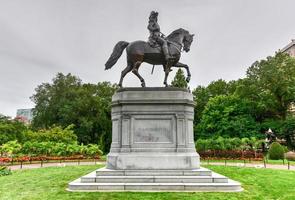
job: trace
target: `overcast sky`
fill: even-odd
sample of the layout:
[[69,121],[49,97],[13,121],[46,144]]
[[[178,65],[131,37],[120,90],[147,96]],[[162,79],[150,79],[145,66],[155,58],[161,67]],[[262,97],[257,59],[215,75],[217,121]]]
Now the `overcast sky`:
[[[219,79],[232,80],[244,77],[246,69],[256,60],[262,59],[287,45],[295,35],[294,17],[295,0],[175,0],[123,0],[108,0],[104,1],[96,0],[0,0],[0,113],[14,117],[18,108],[29,108],[35,105],[28,99],[34,92],[35,87],[44,82],[50,82],[57,72],[71,73],[81,78],[83,82],[95,83],[101,81],[118,82],[121,72],[126,65],[125,53],[111,70],[104,72],[104,65],[116,43],[121,40],[130,42],[136,40],[147,40],[148,36],[147,24],[150,11],[155,10],[159,12],[159,23],[163,33],[168,34],[174,30],[181,27],[195,34],[195,39],[191,47],[191,51],[183,55],[181,62],[188,64],[192,73],[191,88],[201,85],[206,85],[211,81]],[[144,63],[141,67],[140,72],[145,79],[147,86],[162,86],[164,74],[160,66],[155,67],[154,75],[150,75],[152,66]],[[131,73],[125,77],[124,86],[140,86],[139,80]],[[173,77],[175,72],[170,75],[170,82]]]

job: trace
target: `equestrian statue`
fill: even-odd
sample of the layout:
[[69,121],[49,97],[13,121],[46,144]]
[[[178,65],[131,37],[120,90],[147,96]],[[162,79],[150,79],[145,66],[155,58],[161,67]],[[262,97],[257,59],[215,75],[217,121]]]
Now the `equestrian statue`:
[[138,70],[142,62],[145,62],[154,65],[162,65],[165,73],[164,84],[168,88],[167,79],[172,67],[185,68],[187,72],[187,76],[186,81],[189,82],[191,76],[190,71],[188,65],[179,62],[180,57],[181,55],[182,49],[187,53],[190,49],[191,43],[193,42],[193,38],[194,34],[190,34],[187,30],[181,28],[174,31],[166,37],[161,33],[159,24],[158,23],[158,12],[152,11],[149,17],[149,23],[147,27],[150,33],[148,42],[142,41],[136,41],[129,43],[125,41],[120,41],[116,44],[110,57],[104,66],[106,70],[110,69],[118,60],[122,54],[124,49],[126,49],[127,57],[127,67],[121,72],[121,76],[118,86],[122,87],[123,80],[127,73],[131,71],[140,79],[142,87],[145,87],[145,82],[143,78],[139,73]]

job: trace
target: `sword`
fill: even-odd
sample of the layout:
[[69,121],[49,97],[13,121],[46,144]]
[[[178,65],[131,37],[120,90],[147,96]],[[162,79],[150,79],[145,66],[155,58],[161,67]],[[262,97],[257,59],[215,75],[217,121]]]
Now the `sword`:
[[154,64],[151,72],[151,74],[153,74],[154,69],[155,65]]

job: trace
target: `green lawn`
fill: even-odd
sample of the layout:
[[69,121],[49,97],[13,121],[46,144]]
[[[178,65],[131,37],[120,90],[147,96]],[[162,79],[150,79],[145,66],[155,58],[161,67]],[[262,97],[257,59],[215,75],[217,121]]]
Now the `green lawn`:
[[150,199],[154,200],[163,199],[171,200],[182,199],[212,199],[216,200],[223,199],[227,200],[232,199],[236,199],[240,200],[245,199],[295,199],[295,171],[265,169],[243,168],[234,167],[214,166],[206,166],[209,168],[217,172],[227,176],[242,183],[245,191],[238,193],[166,193],[114,192],[98,193],[94,192],[80,193],[67,192],[66,189],[68,182],[96,169],[98,166],[70,166],[68,167],[53,167],[18,171],[14,171],[13,175],[0,177],[0,200],[12,200],[25,199],[32,200],[37,199],[48,200],[52,199],[56,200],[65,199],[103,199],[107,200],[112,199],[125,199],[129,200],[138,199]]

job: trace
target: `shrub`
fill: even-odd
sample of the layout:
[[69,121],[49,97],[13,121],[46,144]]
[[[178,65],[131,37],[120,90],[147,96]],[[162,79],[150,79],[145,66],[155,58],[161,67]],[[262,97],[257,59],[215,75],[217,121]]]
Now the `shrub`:
[[74,133],[73,128],[75,127],[72,125],[70,125],[63,129],[62,127],[58,126],[54,126],[49,129],[43,129],[36,131],[32,131],[30,130],[26,132],[25,137],[26,141],[46,142],[59,142],[67,144],[72,144],[77,142],[77,137]]
[[2,176],[11,175],[12,174],[10,169],[9,169],[5,166],[0,166],[0,178]]
[[255,137],[247,138],[241,138],[243,139],[237,138],[230,138],[216,137],[218,138],[206,139],[198,139],[196,142],[196,147],[197,151],[217,150],[255,150],[260,149],[261,145],[259,146],[255,145],[257,144],[259,140],[258,141]]
[[284,148],[278,143],[277,142],[273,142],[271,145],[268,153],[269,159],[275,160],[284,159]]
[[196,141],[196,150],[199,151],[205,151],[209,149],[208,146],[210,141],[208,140],[210,139],[205,140],[207,139],[200,139]]
[[290,152],[285,153],[285,158],[289,161],[295,161],[295,152],[290,151]]
[[21,149],[21,145],[16,141],[10,141],[2,145],[1,150],[1,154],[7,154],[5,155],[10,156],[12,157],[19,153],[20,153]]
[[41,157],[43,161],[48,157],[73,157],[82,156],[94,158],[101,156],[103,153],[98,145],[94,144],[89,144],[85,146],[83,144],[79,145],[76,143],[70,144],[51,142],[35,142],[37,141],[30,142],[26,142],[22,145],[14,141],[10,141],[10,142],[3,144],[0,148],[2,155],[0,158],[0,162],[7,162],[7,156],[14,160],[23,161],[29,160],[35,157]]

